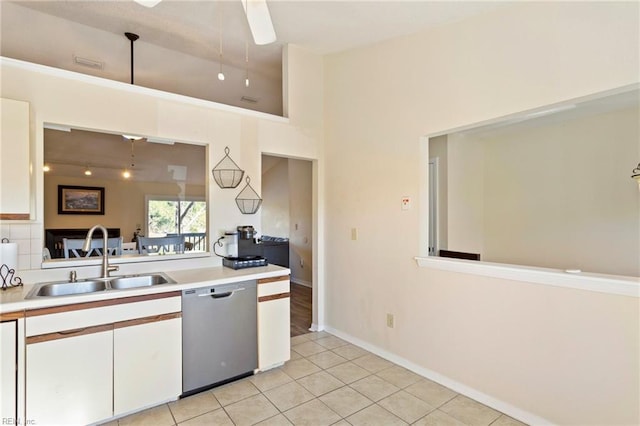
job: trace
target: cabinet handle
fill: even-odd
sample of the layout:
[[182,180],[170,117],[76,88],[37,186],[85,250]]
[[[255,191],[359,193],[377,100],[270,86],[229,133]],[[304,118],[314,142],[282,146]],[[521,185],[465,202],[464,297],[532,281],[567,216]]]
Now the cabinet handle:
[[85,328],[82,328],[70,330],[59,331],[58,334],[67,335],[75,334],[77,333],[81,333],[87,330],[86,326]]
[[69,330],[64,330],[38,335],[26,337],[26,344],[38,343],[61,339],[96,333],[113,330],[113,324],[105,324],[101,325],[93,326]]
[[275,300],[288,298],[290,297],[290,293],[286,292],[288,293],[283,293],[275,294],[264,296],[259,297],[258,300],[259,303],[264,302]]
[[216,293],[206,293],[198,294],[198,297],[211,297],[215,299],[222,298],[230,297],[231,296],[236,292],[245,290],[245,288],[239,288],[229,292],[214,294]]

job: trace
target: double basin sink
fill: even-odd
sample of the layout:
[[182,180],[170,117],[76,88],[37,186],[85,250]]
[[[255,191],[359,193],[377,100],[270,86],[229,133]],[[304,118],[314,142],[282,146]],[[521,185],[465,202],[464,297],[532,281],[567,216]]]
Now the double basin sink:
[[163,273],[153,273],[149,274],[139,274],[101,278],[82,279],[75,281],[59,281],[36,284],[26,297],[27,299],[43,297],[48,297],[69,296],[83,294],[88,294],[106,291],[121,290],[167,284],[175,284],[175,281]]

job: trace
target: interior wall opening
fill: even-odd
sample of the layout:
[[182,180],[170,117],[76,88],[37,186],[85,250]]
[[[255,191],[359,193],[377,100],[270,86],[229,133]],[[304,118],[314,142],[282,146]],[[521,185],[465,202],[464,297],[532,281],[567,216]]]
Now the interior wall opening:
[[429,163],[438,163],[437,182],[429,182],[429,200],[437,200],[437,206],[430,205],[429,241],[430,255],[574,271],[638,277],[640,273],[640,196],[637,183],[629,177],[640,155],[639,91],[635,88],[594,96],[587,100],[564,104],[485,125],[431,137],[428,142]]
[[262,159],[262,238],[263,242],[288,245],[288,266],[291,271],[291,336],[307,333],[312,326],[313,298],[313,228],[312,199],[313,195],[312,172],[312,161],[281,157],[263,154]]

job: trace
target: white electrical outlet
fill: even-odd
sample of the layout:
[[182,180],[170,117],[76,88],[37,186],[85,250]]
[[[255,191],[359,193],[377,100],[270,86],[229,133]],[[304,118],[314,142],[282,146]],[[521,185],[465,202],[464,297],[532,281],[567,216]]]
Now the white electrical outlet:
[[405,196],[401,198],[401,209],[404,210],[409,210],[411,207],[411,198],[407,196]]
[[387,313],[387,327],[392,328],[394,328],[394,315],[389,313]]

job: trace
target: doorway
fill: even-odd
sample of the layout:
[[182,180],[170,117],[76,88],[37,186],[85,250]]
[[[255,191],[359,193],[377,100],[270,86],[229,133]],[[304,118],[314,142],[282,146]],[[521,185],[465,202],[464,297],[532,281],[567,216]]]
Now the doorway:
[[288,242],[289,247],[288,266],[291,271],[291,336],[308,333],[312,325],[313,260],[313,231],[312,198],[313,193],[312,172],[312,161],[262,154],[262,214],[261,233],[263,239]]

